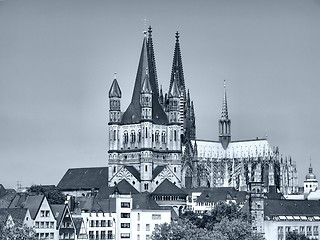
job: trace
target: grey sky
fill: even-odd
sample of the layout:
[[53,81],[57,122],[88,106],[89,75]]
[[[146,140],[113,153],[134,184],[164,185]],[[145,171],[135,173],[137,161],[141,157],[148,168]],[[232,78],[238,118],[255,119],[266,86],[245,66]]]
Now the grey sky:
[[142,42],[143,20],[145,16],[152,27],[159,81],[166,91],[169,83],[175,38],[175,31],[179,29],[186,84],[195,103],[197,138],[218,140],[218,121],[221,112],[223,80],[227,81],[229,116],[232,121],[232,139],[250,139],[267,135],[271,145],[279,146],[281,154],[291,155],[298,165],[299,179],[301,184],[307,171],[311,156],[316,175],[320,177],[319,149],[320,123],[319,103],[320,49],[320,1],[255,1],[185,1],[82,1],[77,0],[59,1],[0,1],[0,151],[1,169],[0,182],[6,187],[15,187],[17,180],[21,180],[23,185],[38,184],[56,184],[68,168],[107,165],[108,135],[108,91],[113,79],[113,73],[117,72],[118,79],[123,95],[122,110],[126,109],[131,97]]

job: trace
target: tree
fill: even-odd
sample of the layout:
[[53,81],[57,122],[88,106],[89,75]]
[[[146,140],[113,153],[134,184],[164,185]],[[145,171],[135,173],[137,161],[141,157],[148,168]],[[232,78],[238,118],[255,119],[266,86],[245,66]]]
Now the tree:
[[198,228],[193,224],[189,221],[184,220],[180,218],[177,222],[173,222],[169,224],[167,223],[162,224],[158,226],[155,230],[152,235],[152,240],[166,240],[170,239],[175,240],[226,240],[228,239],[221,234],[222,233],[211,231],[206,230],[208,229]]
[[219,222],[215,224],[212,228],[213,231],[218,232],[219,232],[229,240],[260,240],[264,239],[262,235],[257,233],[253,232],[251,224],[247,221],[245,221],[241,219],[235,219],[229,220],[228,218],[224,218]]
[[[14,224],[14,225],[10,227],[2,226],[2,230],[0,232],[0,239],[3,240],[34,240],[38,239],[34,230],[34,229],[25,225],[19,224]],[[1,226],[0,228],[1,230]]]
[[28,192],[31,193],[39,195],[40,194],[45,195],[50,205],[51,204],[64,204],[65,200],[66,200],[66,196],[62,193],[60,189],[53,185],[44,185],[46,186],[38,185],[32,185],[29,190]]
[[310,238],[307,238],[304,234],[300,234],[296,232],[288,232],[288,234],[286,236],[286,240],[307,240]]

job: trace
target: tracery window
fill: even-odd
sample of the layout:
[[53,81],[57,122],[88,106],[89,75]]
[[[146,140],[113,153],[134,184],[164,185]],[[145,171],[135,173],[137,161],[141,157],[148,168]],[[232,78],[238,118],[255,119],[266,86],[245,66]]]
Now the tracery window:
[[163,130],[161,137],[161,141],[162,143],[166,143],[166,134]]
[[136,136],[135,131],[131,131],[131,143],[134,143],[136,140]]
[[155,142],[158,143],[159,143],[159,137],[160,135],[159,131],[156,131],[155,136]]

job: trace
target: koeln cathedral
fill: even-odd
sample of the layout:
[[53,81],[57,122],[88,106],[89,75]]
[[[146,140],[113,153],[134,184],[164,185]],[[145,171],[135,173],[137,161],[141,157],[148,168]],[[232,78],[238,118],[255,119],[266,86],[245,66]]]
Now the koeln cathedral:
[[178,31],[175,36],[175,45],[168,93],[163,93],[162,88],[159,89],[151,27],[144,34],[144,35],[137,72],[130,104],[122,112],[121,101],[121,80],[114,79],[109,92],[109,174],[108,172],[109,186],[114,186],[122,181],[126,181],[140,192],[152,192],[160,186],[164,181],[168,181],[180,188],[217,187],[232,187],[242,191],[246,191],[250,182],[262,182],[265,191],[279,191],[286,195],[298,191],[298,183],[296,165],[290,157],[282,157],[277,147],[271,147],[266,139],[233,140],[231,134],[231,120],[228,115],[226,83],[224,89],[222,108],[221,118],[217,120],[218,136],[212,140],[199,140],[196,135],[195,106],[186,87]]

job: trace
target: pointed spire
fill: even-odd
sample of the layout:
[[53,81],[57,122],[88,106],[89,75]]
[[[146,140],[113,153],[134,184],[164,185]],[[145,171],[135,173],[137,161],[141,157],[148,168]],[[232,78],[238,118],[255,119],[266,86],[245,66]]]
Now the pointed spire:
[[[167,116],[159,102],[158,87],[156,76],[155,63],[154,59],[152,43],[152,39],[150,35],[151,28],[149,28],[149,37],[145,31],[145,33],[142,46],[138,68],[135,83],[131,101],[130,105],[124,113],[122,119],[121,123],[124,124],[138,123],[141,119],[141,114],[140,95],[142,88],[143,82],[147,75],[151,87],[152,93],[152,121],[157,124],[165,124],[169,122]],[[149,71],[146,74],[146,69]]]
[[227,101],[226,86],[226,82],[224,79],[224,94],[223,99],[222,110],[221,119],[228,119],[228,112]]
[[178,70],[174,75],[174,77],[173,84],[172,84],[170,89],[169,92],[169,97],[175,97],[179,98],[180,97],[180,93],[178,85],[178,79],[179,75],[178,74]]
[[155,84],[154,89],[155,97],[158,97],[159,93],[158,85],[157,72],[156,67],[154,50],[152,36],[152,28],[153,27],[149,26],[148,31],[148,35],[147,44],[149,59],[149,64],[150,68],[149,73],[150,73],[150,77],[154,79]]
[[311,156],[310,158],[310,164],[309,169],[309,173],[313,173],[313,169],[311,163]]
[[152,89],[150,84],[148,72],[148,69],[146,69],[146,74],[142,84],[141,93],[147,93],[151,94],[152,93]]
[[121,91],[117,81],[116,74],[115,72],[114,75],[114,79],[110,88],[109,93],[109,98],[116,97],[121,98]]
[[184,77],[182,61],[180,46],[179,39],[179,32],[177,31],[175,36],[176,40],[174,54],[173,59],[171,76],[169,89],[170,89],[172,85],[174,80],[174,76],[178,70],[179,79],[178,84],[179,89],[182,91],[182,92],[185,97],[186,95],[186,90]]

